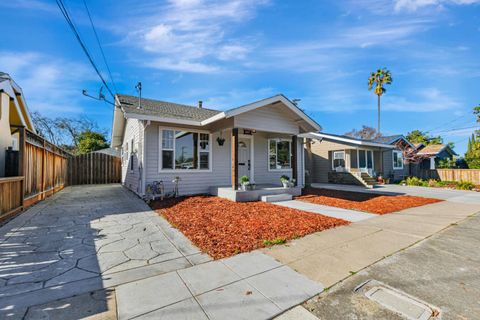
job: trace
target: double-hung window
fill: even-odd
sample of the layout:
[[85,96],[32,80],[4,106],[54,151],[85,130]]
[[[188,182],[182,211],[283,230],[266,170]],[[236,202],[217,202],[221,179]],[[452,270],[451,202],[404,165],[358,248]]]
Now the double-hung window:
[[403,154],[401,151],[393,150],[393,168],[396,169],[403,169]]
[[340,167],[345,168],[345,151],[334,151],[333,154],[333,165],[332,163],[333,169]]
[[278,170],[291,169],[291,141],[287,140],[279,139],[270,139],[269,142],[269,170]]
[[161,130],[161,170],[210,170],[210,134],[176,130]]

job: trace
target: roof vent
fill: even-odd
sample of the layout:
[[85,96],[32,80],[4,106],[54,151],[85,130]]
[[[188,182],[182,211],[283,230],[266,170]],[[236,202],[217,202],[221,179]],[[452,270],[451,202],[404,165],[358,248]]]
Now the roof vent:
[[200,101],[198,101],[198,108],[202,108],[203,103],[200,99]]

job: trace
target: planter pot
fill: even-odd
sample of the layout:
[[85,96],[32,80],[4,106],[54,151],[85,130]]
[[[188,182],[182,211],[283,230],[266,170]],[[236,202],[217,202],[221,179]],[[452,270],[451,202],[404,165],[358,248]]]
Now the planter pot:
[[241,191],[247,191],[247,185],[245,184],[241,184]]
[[289,181],[282,181],[282,184],[284,188],[288,188],[290,185]]

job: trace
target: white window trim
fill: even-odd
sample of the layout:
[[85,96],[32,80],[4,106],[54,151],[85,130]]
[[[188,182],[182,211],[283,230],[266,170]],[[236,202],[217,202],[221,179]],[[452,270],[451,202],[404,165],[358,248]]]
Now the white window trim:
[[331,166],[332,164],[332,170],[335,170],[334,164],[335,156],[336,153],[343,153],[343,159],[345,163],[344,169],[345,167],[345,170],[347,166],[346,161],[346,155],[345,157],[346,153],[345,150],[336,150],[338,151],[333,151],[332,156],[332,161]]
[[[392,155],[393,169],[395,170],[399,170],[404,169],[403,156],[403,152],[401,151],[396,150],[392,150]],[[400,167],[396,167],[396,165],[394,155],[395,153],[400,154],[402,159],[401,165]]]
[[[158,172],[161,173],[201,173],[212,172],[213,167],[212,156],[213,152],[212,137],[213,134],[209,131],[203,130],[190,129],[177,127],[164,127],[158,126],[158,137],[159,141],[158,148]],[[163,130],[184,131],[198,133],[203,133],[209,135],[209,151],[208,149],[209,157],[209,169],[191,169],[187,170],[183,169],[162,169],[162,150],[163,152],[162,144]],[[175,165],[175,141],[174,139],[173,151],[173,155],[174,167]],[[197,148],[197,155],[200,160],[200,152],[207,152],[205,151],[200,151],[200,148]],[[166,150],[171,150],[170,148]],[[200,139],[197,140],[200,142]]]
[[[357,169],[359,170],[364,169],[369,170],[374,170],[375,168],[375,161],[374,150],[368,149],[357,149]],[[360,151],[365,151],[365,167],[360,167]],[[368,157],[367,153],[370,152],[371,152],[372,158],[372,168],[368,168]]]
[[[270,138],[269,140],[268,138],[267,149],[267,167],[269,172],[291,172],[292,170],[292,141],[288,139],[282,138]],[[290,158],[290,168],[286,169],[271,169],[270,166],[270,141],[277,141],[275,142],[285,141],[289,142]],[[276,147],[276,158],[278,155],[277,148],[277,144]]]

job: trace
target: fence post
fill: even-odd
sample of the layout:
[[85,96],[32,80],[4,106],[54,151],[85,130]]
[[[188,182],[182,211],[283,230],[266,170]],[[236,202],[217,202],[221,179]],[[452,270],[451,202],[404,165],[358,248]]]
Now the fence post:
[[26,179],[25,172],[25,129],[26,128],[23,127],[19,128],[19,163],[18,174],[19,176],[23,176],[23,179],[21,183],[21,199],[22,209],[25,195],[25,181]]

